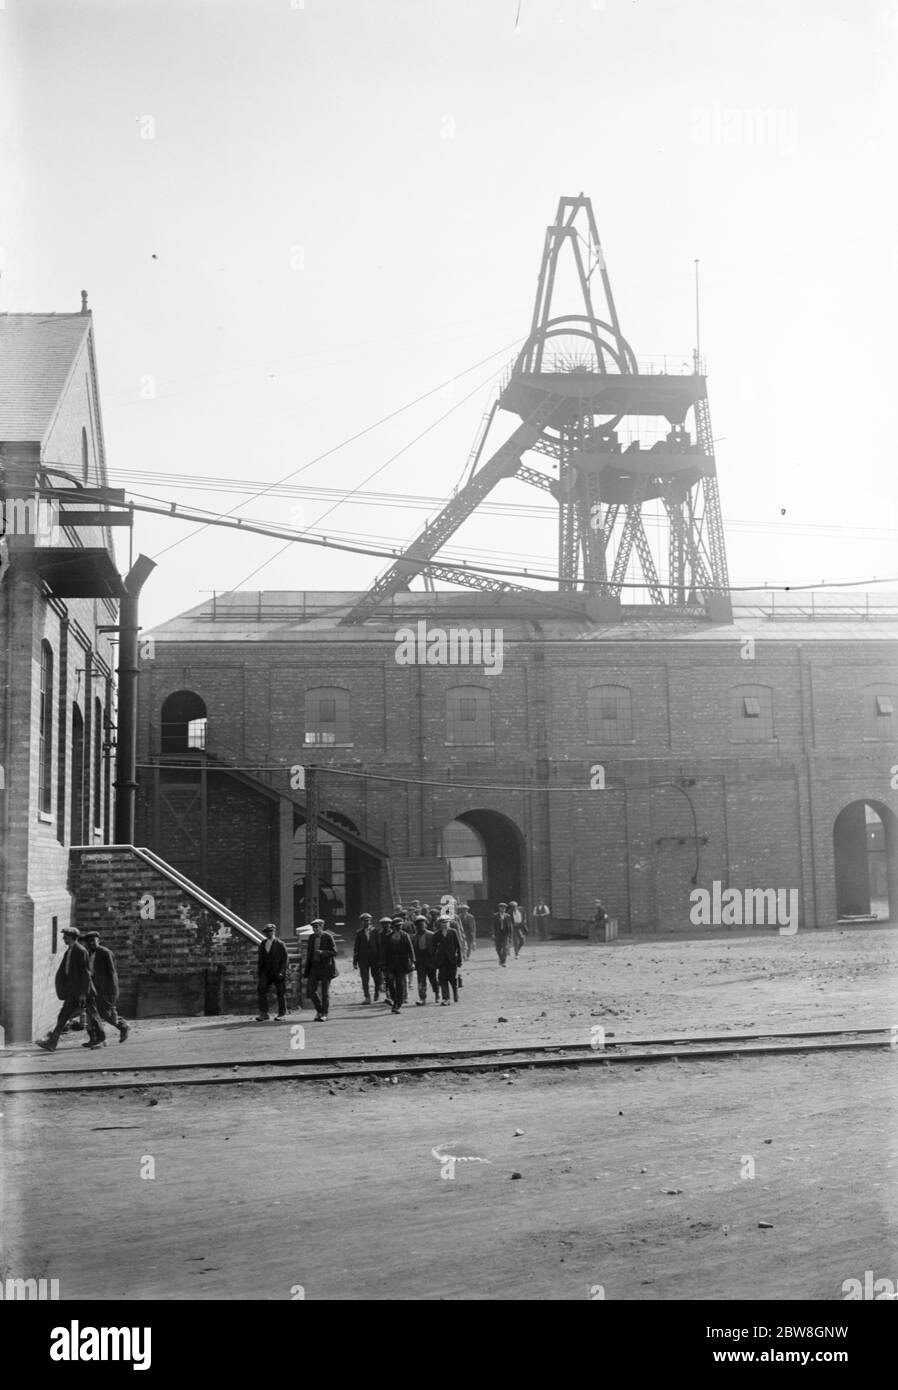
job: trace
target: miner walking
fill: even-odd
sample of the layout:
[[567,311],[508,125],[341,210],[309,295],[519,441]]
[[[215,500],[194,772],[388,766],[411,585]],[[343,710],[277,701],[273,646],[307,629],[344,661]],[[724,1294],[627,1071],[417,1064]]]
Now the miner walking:
[[55,986],[58,999],[62,1001],[56,1023],[46,1038],[37,1040],[37,1046],[47,1051],[54,1051],[67,1022],[82,1011],[86,1014],[89,1041],[83,1045],[90,1048],[97,1048],[105,1044],[105,1033],[95,1007],[96,992],[91,976],[88,952],[80,941],[80,933],[77,928],[64,928],[62,934],[66,948],[55,976]]
[[329,995],[330,983],[336,974],[336,944],[331,933],[324,930],[324,919],[316,918],[311,924],[313,931],[307,942],[305,963],[303,973],[308,983],[308,992],[316,1009],[315,1021],[326,1021],[329,1010]]
[[83,934],[88,953],[91,976],[96,994],[96,1010],[101,1019],[109,1023],[119,1031],[119,1042],[123,1043],[129,1035],[130,1027],[117,1011],[119,984],[114,956],[110,949],[99,944],[99,931],[91,930]]
[[458,987],[458,971],[462,964],[462,950],[458,933],[452,929],[448,918],[442,917],[439,922],[433,945],[433,954],[442,996],[441,1004],[445,1006],[450,1003],[449,994],[451,988],[455,1004],[459,1002]]
[[382,982],[381,967],[380,933],[372,927],[372,914],[362,913],[360,920],[361,925],[356,933],[353,954],[353,968],[359,970],[363,991],[363,1003],[371,1004],[370,980],[373,976],[374,988],[374,1003],[379,1000]]
[[259,946],[257,968],[258,972],[257,993],[259,1012],[255,1021],[269,1021],[268,997],[271,987],[275,988],[278,1008],[277,1021],[283,1021],[287,1015],[286,998],[286,982],[288,963],[287,949],[284,943],[277,938],[277,929],[275,924],[269,922],[263,929],[264,938]]
[[493,914],[493,935],[500,966],[505,967],[512,934],[512,922],[507,910],[507,903],[499,902],[497,912]]

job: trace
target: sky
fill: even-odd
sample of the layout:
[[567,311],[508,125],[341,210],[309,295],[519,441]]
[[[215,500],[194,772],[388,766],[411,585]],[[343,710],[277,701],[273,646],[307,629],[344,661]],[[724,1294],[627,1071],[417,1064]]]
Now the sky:
[[[86,288],[94,322],[110,482],[131,493],[399,547],[458,485],[495,384],[528,331],[545,231],[563,194],[591,195],[624,334],[640,358],[687,362],[695,344],[695,260],[699,261],[701,328],[732,583],[838,583],[898,575],[898,495],[892,458],[898,281],[895,174],[898,163],[898,0],[519,0],[0,0],[0,311],[76,312]],[[138,514],[133,546],[159,562],[142,598],[148,628],[221,592],[237,589],[364,589],[385,562],[294,544],[270,563],[279,542]],[[479,562],[555,567],[556,527],[541,491],[507,481],[453,539],[452,552]],[[417,506],[338,498],[353,489],[428,499]],[[333,494],[249,495],[291,473],[290,483]],[[211,488],[211,480],[244,480],[244,492]]]

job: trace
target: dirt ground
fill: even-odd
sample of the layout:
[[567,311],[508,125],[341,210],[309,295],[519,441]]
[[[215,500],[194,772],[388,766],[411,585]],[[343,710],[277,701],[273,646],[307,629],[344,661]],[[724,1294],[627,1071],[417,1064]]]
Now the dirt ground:
[[[875,1051],[465,1076],[232,1085],[4,1097],[4,1276],[59,1278],[62,1298],[549,1300],[841,1299],[845,1279],[898,1276],[898,1051]],[[485,949],[469,969],[458,1009],[410,1008],[399,1017],[355,1003],[354,981],[344,964],[329,1024],[305,1029],[313,1055],[342,1055],[533,1041],[586,1041],[596,1017],[620,1038],[696,1032],[883,1025],[897,1019],[894,932],[869,930],[758,938],[532,947],[503,972]],[[286,1045],[287,1029],[233,1019],[139,1023],[127,1045],[129,1069],[155,1062],[259,1056]],[[92,1055],[68,1040],[52,1058],[19,1050],[6,1054],[5,1067],[16,1072],[86,1066],[107,1071],[126,1051],[114,1045]]]
[[[410,1004],[397,1019],[383,1003],[362,1007],[359,978],[345,957],[332,990],[331,1014],[327,1025],[314,1025],[312,1009],[293,1012],[289,1021],[303,1025],[305,1056],[375,1056],[410,1050],[432,1051],[530,1043],[589,1043],[596,1024],[618,1040],[704,1033],[888,1026],[898,1022],[898,930],[868,927],[780,936],[775,934],[620,941],[609,946],[574,943],[527,943],[520,957],[501,970],[493,948],[484,941],[465,968],[459,1006],[446,1009]],[[81,1050],[79,1035],[67,1035],[51,1057],[31,1046],[6,1049],[0,1069],[18,1073],[64,1071],[72,1067],[147,1066],[179,1061],[252,1060],[291,1052],[290,1029],[276,1024],[258,1025],[246,1017],[137,1020],[125,1048],[114,1042],[93,1054]]]

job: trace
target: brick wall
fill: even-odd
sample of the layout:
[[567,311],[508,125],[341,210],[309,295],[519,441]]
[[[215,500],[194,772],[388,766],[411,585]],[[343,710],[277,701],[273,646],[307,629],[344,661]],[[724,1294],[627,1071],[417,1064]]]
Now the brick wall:
[[[157,752],[159,711],[166,694],[181,688],[196,690],[207,704],[211,737],[283,765],[313,761],[321,768],[322,807],[340,810],[397,857],[434,854],[440,830],[463,811],[487,810],[511,820],[521,836],[521,894],[529,905],[542,893],[551,905],[555,925],[582,929],[599,895],[624,930],[688,930],[692,887],[798,888],[801,928],[835,922],[833,823],[840,808],[852,799],[874,799],[898,815],[898,791],[890,785],[898,743],[871,740],[863,720],[863,692],[873,683],[894,686],[898,660],[895,643],[876,639],[808,640],[800,627],[794,640],[756,638],[753,659],[746,659],[744,630],[733,627],[731,640],[506,640],[503,673],[491,676],[470,668],[397,666],[392,635],[304,634],[295,642],[257,634],[251,644],[233,640],[224,622],[202,642],[157,639],[153,662],[145,663],[140,738],[144,752]],[[352,747],[303,747],[304,692],[322,684],[350,690]],[[446,691],[458,683],[484,686],[492,695],[493,746],[468,748],[446,744]],[[631,690],[633,738],[601,747],[588,736],[587,692],[594,685],[620,685]],[[210,853],[208,891],[243,894],[243,914],[258,922],[271,902],[257,863],[241,869],[234,854],[226,865]],[[733,721],[734,692],[744,686],[769,688],[773,703],[773,731],[761,742],[744,742]],[[209,797],[209,841],[245,836],[238,808]],[[670,783],[687,776],[700,839],[697,884],[692,810]],[[328,768],[396,777],[393,783],[327,775]],[[403,783],[403,777],[429,782],[477,782],[480,790]],[[604,767],[605,789],[590,790],[590,768]],[[277,841],[274,827],[263,831],[269,853]],[[141,793],[150,825],[148,787]],[[277,874],[266,858],[264,874]]]
[[[74,921],[80,930],[98,930],[102,941],[115,954],[120,982],[120,1010],[127,1017],[140,1007],[138,996],[163,976],[182,981],[201,972],[223,970],[225,1012],[255,1011],[258,943],[214,915],[187,891],[128,847],[72,852],[70,870]],[[153,898],[155,917],[146,920],[141,914],[141,902],[148,894]]]

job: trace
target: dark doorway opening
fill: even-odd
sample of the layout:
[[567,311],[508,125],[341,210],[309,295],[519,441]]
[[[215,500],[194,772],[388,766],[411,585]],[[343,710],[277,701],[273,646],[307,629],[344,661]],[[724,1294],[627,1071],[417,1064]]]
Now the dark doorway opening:
[[882,803],[871,800],[858,800],[843,808],[836,818],[833,831],[837,911],[838,918],[874,915],[881,921],[895,921],[898,916],[898,817]]
[[514,823],[501,813],[485,810],[475,810],[462,813],[444,829],[440,854],[450,861],[453,871],[453,884],[459,878],[460,896],[465,896],[479,923],[482,917],[490,917],[499,901],[524,903],[527,892],[524,867],[523,838]]

